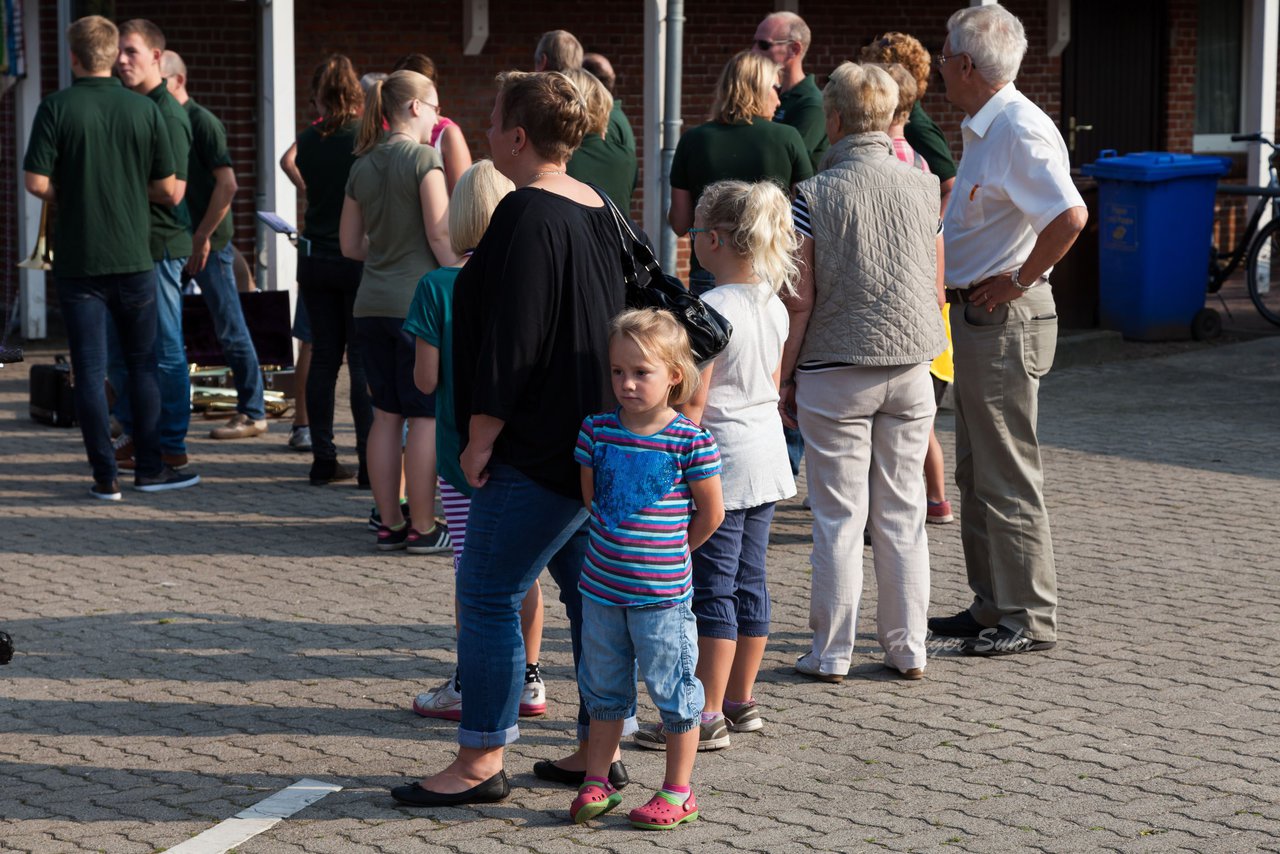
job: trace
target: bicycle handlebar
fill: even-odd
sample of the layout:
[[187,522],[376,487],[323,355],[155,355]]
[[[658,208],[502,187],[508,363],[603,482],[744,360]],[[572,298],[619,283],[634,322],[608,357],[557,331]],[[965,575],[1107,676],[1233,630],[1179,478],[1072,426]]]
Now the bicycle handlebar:
[[1236,142],[1257,142],[1266,141],[1264,137],[1259,133],[1251,133],[1249,134],[1232,134],[1230,137],[1231,141]]

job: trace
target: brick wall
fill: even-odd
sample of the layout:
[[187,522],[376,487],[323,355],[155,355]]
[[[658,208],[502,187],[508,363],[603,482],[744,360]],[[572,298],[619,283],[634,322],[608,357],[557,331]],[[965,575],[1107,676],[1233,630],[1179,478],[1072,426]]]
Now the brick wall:
[[[387,0],[374,6],[341,0],[296,0],[296,79],[298,128],[309,122],[308,88],[313,66],[331,51],[349,54],[359,71],[386,70],[404,53],[420,50],[437,61],[442,111],[460,124],[476,158],[489,154],[484,134],[492,104],[494,74],[510,68],[530,68],[536,39],[544,30],[561,27],[575,32],[587,48],[610,56],[618,75],[617,91],[636,130],[643,158],[643,5],[635,0],[550,0],[534,5],[498,0],[491,3],[490,37],[481,56],[461,55],[462,3]],[[159,24],[189,65],[191,94],[221,117],[227,126],[241,189],[234,207],[237,243],[246,252],[253,244],[253,201],[257,186],[257,4],[206,0],[116,0],[117,19],[145,16]],[[946,20],[961,0],[928,0],[890,5],[876,0],[805,0],[800,9],[815,34],[806,67],[824,83],[829,71],[881,31],[898,30],[914,33],[934,53],[944,41]],[[732,54],[747,45],[759,20],[775,7],[770,0],[686,4],[682,114],[687,129],[705,120],[718,71]],[[1193,116],[1195,0],[1169,0],[1168,147],[1189,151]],[[1057,120],[1060,108],[1060,61],[1047,57],[1044,0],[1009,0],[1008,5],[1026,24],[1030,46],[1017,85]],[[49,92],[57,86],[56,7],[53,0],[41,0],[44,85]],[[959,154],[959,112],[946,101],[936,74],[923,102]],[[15,235],[12,147],[0,159],[0,177],[9,176],[0,197],[0,234]],[[0,111],[5,127],[13,126],[8,95]],[[13,254],[14,239],[7,237],[1,261]],[[12,278],[12,264],[6,262],[0,276]]]

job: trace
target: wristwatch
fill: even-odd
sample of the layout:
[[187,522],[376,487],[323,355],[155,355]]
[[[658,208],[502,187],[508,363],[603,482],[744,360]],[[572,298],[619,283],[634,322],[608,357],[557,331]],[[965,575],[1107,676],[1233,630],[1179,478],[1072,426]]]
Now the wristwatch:
[[1038,283],[1039,279],[1036,280],[1029,284],[1023,284],[1020,280],[1020,269],[1016,269],[1012,272],[1011,277],[1012,283],[1023,292],[1028,291]]

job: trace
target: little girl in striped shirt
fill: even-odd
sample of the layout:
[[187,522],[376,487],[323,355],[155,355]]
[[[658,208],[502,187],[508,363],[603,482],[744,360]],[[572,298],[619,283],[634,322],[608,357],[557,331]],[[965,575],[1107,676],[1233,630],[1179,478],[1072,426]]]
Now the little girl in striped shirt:
[[621,802],[621,794],[609,784],[608,770],[621,736],[624,719],[634,714],[636,701],[635,661],[661,716],[667,736],[666,772],[662,790],[628,816],[634,827],[664,831],[699,817],[691,781],[705,693],[695,674],[698,646],[695,620],[691,608],[690,550],[705,541],[723,520],[719,452],[712,436],[672,408],[688,399],[700,382],[686,332],[670,313],[649,309],[625,311],[614,319],[610,344],[612,388],[620,406],[613,411],[585,418],[574,455],[581,466],[584,501],[591,511],[589,545],[579,583],[582,600],[582,655],[578,670],[579,688],[590,717],[586,777],[569,811],[578,824],[610,811]]

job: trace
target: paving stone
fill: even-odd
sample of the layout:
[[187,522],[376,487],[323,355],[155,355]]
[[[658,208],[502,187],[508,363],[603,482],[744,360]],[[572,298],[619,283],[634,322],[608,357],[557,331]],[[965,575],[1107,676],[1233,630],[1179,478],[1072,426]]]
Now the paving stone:
[[[792,669],[807,640],[810,518],[797,499],[779,504],[769,553],[775,623],[756,691],[768,724],[761,734],[735,735],[730,750],[700,755],[695,777],[705,819],[671,834],[643,834],[627,826],[624,809],[582,828],[566,821],[572,791],[533,779],[531,763],[569,750],[576,707],[567,628],[549,578],[544,655],[550,710],[542,720],[526,721],[507,758],[514,796],[503,805],[424,812],[394,807],[386,788],[441,767],[452,756],[456,726],[409,714],[411,696],[445,679],[454,667],[451,575],[449,559],[377,554],[363,526],[370,495],[345,485],[313,490],[305,481],[308,460],[284,450],[285,428],[238,443],[208,441],[204,424],[192,425],[191,459],[207,482],[195,489],[105,504],[87,500],[88,475],[78,433],[39,427],[26,420],[26,374],[0,370],[0,572],[0,627],[14,635],[20,652],[0,677],[0,852],[151,851],[170,847],[305,776],[346,787],[238,848],[243,852],[532,852],[696,850],[700,853],[834,851],[1280,851],[1280,691],[1270,665],[1280,657],[1274,516],[1280,461],[1280,337],[1169,356],[1057,370],[1043,381],[1040,420],[1061,598],[1059,647],[1050,653],[975,661],[937,643],[923,682],[906,684],[885,674],[875,636],[875,584],[869,569],[853,670],[842,686],[808,681]],[[934,613],[953,613],[968,603],[958,525],[930,527]],[[639,805],[662,779],[662,755],[624,748],[633,781],[625,805]],[[949,455],[954,442],[954,415],[942,412],[937,431]],[[350,457],[352,428],[339,412],[339,452]],[[657,720],[642,692],[641,718]]]

